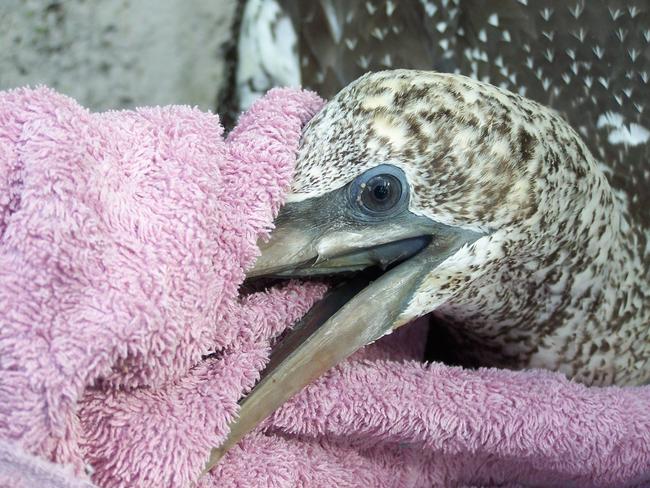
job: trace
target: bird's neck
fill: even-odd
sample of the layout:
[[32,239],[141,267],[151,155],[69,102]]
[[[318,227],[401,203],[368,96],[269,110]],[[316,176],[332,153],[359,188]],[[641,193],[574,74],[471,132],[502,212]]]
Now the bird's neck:
[[624,202],[617,200],[603,176],[594,186],[592,194],[582,199],[582,208],[572,211],[561,207],[521,226],[521,234],[494,235],[494,243],[502,239],[503,247],[497,265],[493,265],[456,296],[438,310],[438,314],[449,322],[471,363],[515,368],[534,367],[557,370],[588,384],[638,384],[650,380],[650,275],[647,270],[645,237],[640,230],[629,225]]

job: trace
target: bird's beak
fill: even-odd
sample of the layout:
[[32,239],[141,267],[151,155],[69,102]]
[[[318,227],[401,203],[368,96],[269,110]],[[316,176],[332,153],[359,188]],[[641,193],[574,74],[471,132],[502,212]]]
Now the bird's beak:
[[426,247],[430,240],[431,220],[406,213],[380,227],[370,226],[354,226],[348,225],[336,216],[328,215],[320,209],[314,209],[311,203],[307,204],[288,204],[282,209],[275,222],[275,228],[269,242],[260,243],[261,254],[247,275],[247,279],[264,276],[289,277],[331,275],[359,271],[372,266],[378,266],[383,269],[410,257]]
[[479,238],[480,234],[436,223],[427,218],[415,216],[409,212],[380,226],[340,226],[336,229],[319,225],[308,225],[304,218],[305,209],[289,204],[282,211],[270,240],[261,246],[262,254],[248,276],[308,276],[358,271],[373,266],[386,270],[370,283],[367,276],[358,276],[335,288],[311,310],[292,332],[274,348],[269,365],[262,374],[262,378],[241,404],[239,418],[232,424],[229,437],[220,448],[213,449],[205,471],[209,471],[230,448],[302,388],[363,346],[372,342],[414,318],[403,314],[424,278],[436,267],[463,246]]

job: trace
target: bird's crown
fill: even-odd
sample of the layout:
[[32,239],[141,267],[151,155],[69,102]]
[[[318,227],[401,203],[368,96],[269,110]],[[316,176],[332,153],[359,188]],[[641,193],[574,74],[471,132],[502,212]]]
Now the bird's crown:
[[[559,197],[575,200],[589,193],[594,181],[579,182],[599,172],[589,152],[578,136],[556,112],[513,93],[460,75],[411,70],[395,70],[367,74],[343,89],[310,121],[303,134],[290,201],[297,201],[322,195],[345,185],[364,172],[378,165],[391,164],[403,170],[410,184],[410,211],[446,224],[462,226],[472,230],[487,230],[530,218],[541,205],[552,206]],[[552,190],[553,197],[541,188]]]

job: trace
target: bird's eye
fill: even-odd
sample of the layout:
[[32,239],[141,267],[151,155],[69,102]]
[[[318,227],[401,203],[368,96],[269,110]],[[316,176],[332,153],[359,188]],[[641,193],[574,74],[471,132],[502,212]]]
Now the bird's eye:
[[347,193],[353,218],[368,222],[382,222],[408,208],[409,192],[409,185],[403,170],[391,164],[381,164],[370,169],[356,177],[347,187]]
[[361,193],[359,197],[361,205],[367,210],[371,212],[382,213],[391,210],[401,200],[402,192],[402,187],[399,179],[392,175],[388,174],[379,174],[371,178],[363,185]]

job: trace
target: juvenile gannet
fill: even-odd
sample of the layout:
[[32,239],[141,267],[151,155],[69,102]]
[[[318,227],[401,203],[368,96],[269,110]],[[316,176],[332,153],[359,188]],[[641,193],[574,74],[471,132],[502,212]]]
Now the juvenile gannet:
[[446,324],[467,363],[509,368],[546,368],[591,385],[638,385],[650,380],[650,257],[646,229],[629,225],[627,204],[612,189],[599,165],[576,132],[555,111],[506,90],[459,75],[419,71],[397,70],[365,75],[341,91],[306,125],[298,154],[295,179],[270,240],[261,244],[262,254],[249,275],[303,276],[355,271],[377,264],[387,270],[357,293],[317,330],[301,334],[245,400],[228,442],[213,454],[212,461],[267,415],[306,384],[362,346],[431,311]]

